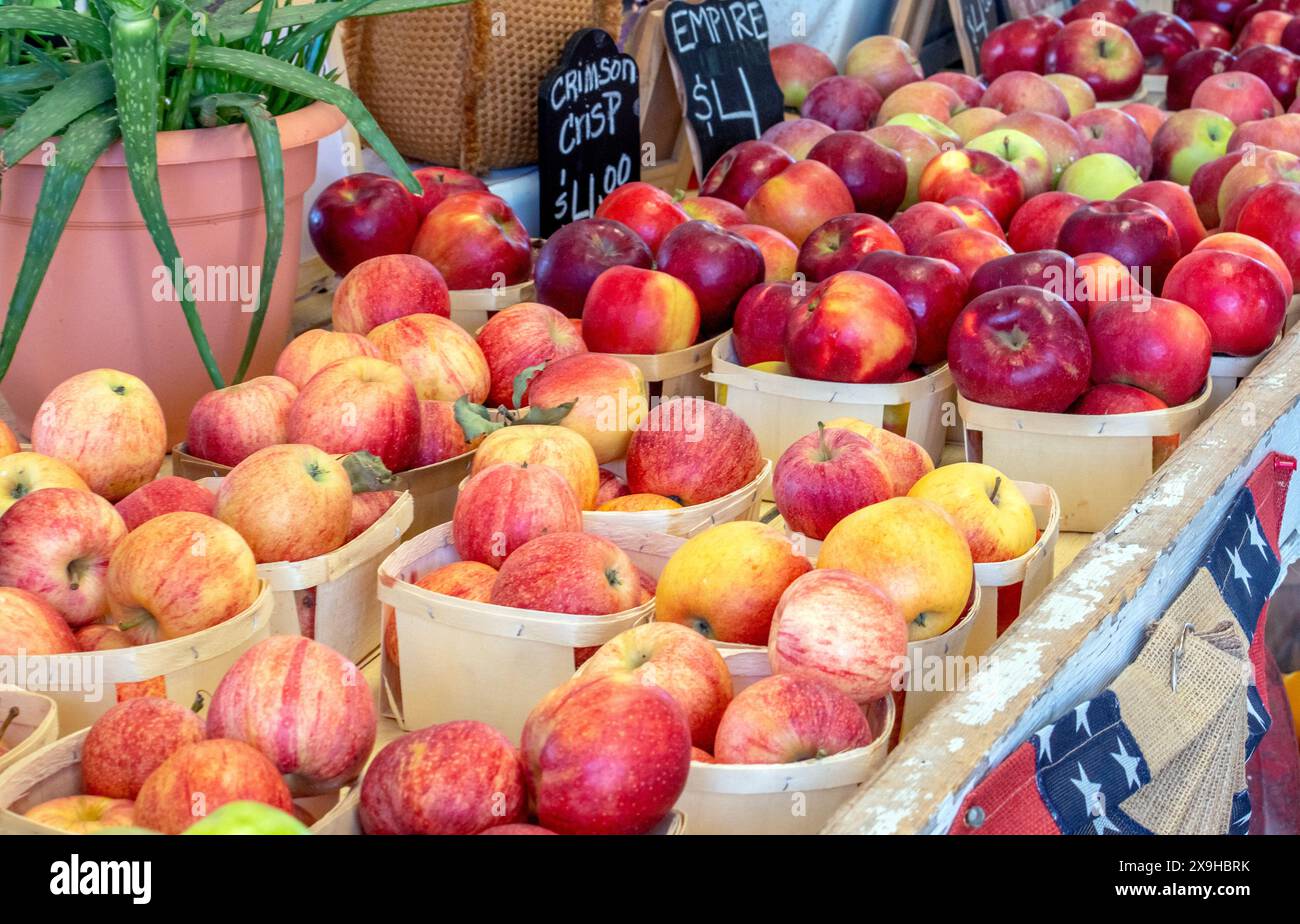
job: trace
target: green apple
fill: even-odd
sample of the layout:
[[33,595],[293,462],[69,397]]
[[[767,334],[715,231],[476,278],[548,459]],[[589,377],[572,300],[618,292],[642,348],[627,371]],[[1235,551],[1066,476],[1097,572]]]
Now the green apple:
[[1228,142],[1236,129],[1232,121],[1219,113],[1204,109],[1186,109],[1174,113],[1160,128],[1152,140],[1153,158],[1152,179],[1168,179],[1183,185],[1188,185],[1199,166],[1226,155]]
[[291,815],[277,808],[253,801],[245,800],[225,804],[185,830],[183,834],[214,835],[289,835],[310,834],[308,828]]
[[912,128],[923,133],[932,140],[942,149],[947,145],[953,148],[961,147],[961,137],[945,124],[930,116],[917,113],[903,113],[892,118],[884,124],[891,125],[900,125]]
[[1053,177],[1051,160],[1045,148],[1037,140],[1022,132],[1010,129],[994,129],[973,139],[966,144],[967,150],[979,150],[994,154],[1012,164],[1020,174],[1025,186],[1025,198],[1029,199],[1038,194],[1051,190]]
[[1136,168],[1119,156],[1109,153],[1096,153],[1085,156],[1072,164],[1062,173],[1057,187],[1059,191],[1073,193],[1091,201],[1116,199],[1131,188],[1140,185],[1143,181]]

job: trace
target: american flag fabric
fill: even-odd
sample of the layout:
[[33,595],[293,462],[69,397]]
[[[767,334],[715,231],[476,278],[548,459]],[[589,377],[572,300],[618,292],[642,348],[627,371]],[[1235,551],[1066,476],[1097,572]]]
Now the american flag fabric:
[[[1270,707],[1261,689],[1267,657],[1264,641],[1267,606],[1281,575],[1279,532],[1295,459],[1274,452],[1263,460],[1234,499],[1190,583],[1158,623],[1136,660],[1105,691],[1042,727],[992,771],[963,800],[949,834],[1056,834],[1247,833],[1252,817],[1244,767],[1270,727]],[[1173,684],[1171,660],[1180,660],[1181,674]],[[1193,702],[1205,710],[1178,708]]]

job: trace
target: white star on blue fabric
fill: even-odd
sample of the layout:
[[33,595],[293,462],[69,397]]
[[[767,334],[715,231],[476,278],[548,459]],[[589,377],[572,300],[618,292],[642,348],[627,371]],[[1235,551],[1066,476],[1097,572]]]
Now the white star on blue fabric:
[[1051,738],[1054,728],[1054,724],[1049,724],[1036,733],[1039,743],[1040,748],[1045,760],[1049,761],[1052,759],[1051,750]]
[[1241,580],[1246,589],[1246,594],[1250,593],[1249,581],[1251,576],[1249,570],[1245,567],[1237,550],[1230,548],[1227,552],[1228,557],[1232,565],[1233,577],[1239,580]]
[[1246,703],[1248,714],[1258,726],[1264,726],[1264,720],[1258,713],[1249,697],[1247,697]]
[[1270,549],[1260,532],[1258,528],[1258,520],[1254,517],[1247,517],[1251,548],[1259,549],[1261,554],[1267,559],[1270,555]]
[[1141,760],[1138,756],[1128,755],[1122,739],[1116,738],[1119,746],[1119,753],[1111,753],[1110,755],[1124,769],[1127,785],[1131,788],[1136,788],[1140,786],[1140,781],[1137,772],[1137,767]]
[[1101,791],[1101,786],[1089,780],[1080,761],[1077,765],[1080,773],[1080,778],[1071,780],[1083,797],[1085,802],[1085,814],[1092,816],[1097,802],[1097,798]]
[[1119,828],[1112,822],[1108,818],[1103,812],[1093,819],[1094,832],[1098,835],[1103,834],[1107,829],[1119,833]]
[[1091,731],[1088,722],[1087,715],[1090,701],[1086,701],[1075,707],[1075,717],[1076,721],[1075,732],[1082,728],[1087,735],[1091,736]]

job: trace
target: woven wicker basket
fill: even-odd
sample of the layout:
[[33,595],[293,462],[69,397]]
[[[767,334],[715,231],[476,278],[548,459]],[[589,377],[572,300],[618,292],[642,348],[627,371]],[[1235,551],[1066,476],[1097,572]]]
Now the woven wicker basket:
[[351,86],[404,156],[481,174],[493,169],[532,163],[537,159],[537,88],[547,71],[555,66],[569,36],[579,28],[598,26],[617,36],[621,15],[621,0],[473,0],[467,4],[345,21],[341,38]]

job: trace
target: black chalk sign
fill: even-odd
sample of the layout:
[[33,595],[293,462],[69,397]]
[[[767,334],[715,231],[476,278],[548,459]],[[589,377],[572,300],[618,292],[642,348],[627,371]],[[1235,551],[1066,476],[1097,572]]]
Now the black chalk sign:
[[618,186],[640,178],[639,75],[634,58],[619,52],[613,39],[602,29],[584,29],[574,34],[567,43],[558,66],[549,72],[539,87],[538,115],[541,233],[547,237],[564,224],[592,216],[601,200]]
[[767,16],[759,0],[706,0],[700,4],[674,0],[665,9],[664,26],[665,42],[670,52],[695,155],[697,173],[701,176],[730,148],[743,141],[752,140],[784,117],[783,96],[770,66]]
[[949,0],[951,10],[965,69],[969,73],[978,75],[980,68],[980,55],[982,47],[991,32],[1003,23],[998,0]]

